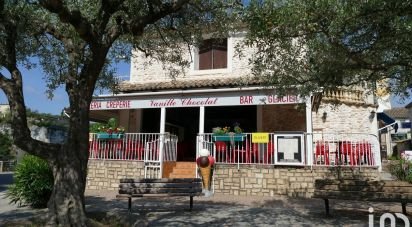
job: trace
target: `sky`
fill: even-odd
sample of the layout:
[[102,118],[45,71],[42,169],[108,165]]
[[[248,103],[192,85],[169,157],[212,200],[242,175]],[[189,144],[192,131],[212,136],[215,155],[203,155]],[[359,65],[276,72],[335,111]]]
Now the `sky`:
[[[43,79],[43,75],[42,71],[38,68],[34,68],[31,70],[24,69],[22,66],[23,82],[23,91],[24,93],[26,106],[31,109],[43,113],[49,113],[53,114],[60,115],[64,107],[68,107],[68,98],[63,86],[59,88],[54,92],[54,98],[50,100],[45,92],[47,88],[45,80]],[[130,63],[120,63],[115,66],[117,70],[117,75],[124,77],[129,77],[130,73]],[[391,99],[392,107],[403,107],[412,101],[412,96],[407,100],[402,100],[397,97]],[[6,104],[7,100],[2,90],[0,89],[0,104]]]
[[[68,107],[68,97],[65,91],[64,87],[58,88],[54,93],[53,99],[49,99],[45,91],[47,90],[46,82],[43,78],[43,72],[38,68],[33,68],[32,70],[28,70],[21,66],[20,70],[22,71],[23,79],[23,90],[25,101],[26,106],[32,110],[36,110],[42,113],[49,113],[53,114],[60,115],[64,107]],[[115,65],[117,73],[116,74],[123,77],[124,76],[128,77],[130,73],[130,64],[122,63],[117,64],[119,65]],[[8,104],[7,99],[5,95],[0,88],[0,104]],[[7,76],[3,69],[2,73],[5,73]]]

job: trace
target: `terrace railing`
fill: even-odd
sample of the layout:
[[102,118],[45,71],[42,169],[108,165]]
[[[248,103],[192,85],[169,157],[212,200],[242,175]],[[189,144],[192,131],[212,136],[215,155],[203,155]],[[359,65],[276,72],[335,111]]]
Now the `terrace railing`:
[[381,162],[380,153],[380,148],[378,139],[375,135],[359,133],[341,133],[337,134],[329,133],[313,133],[313,165],[318,166],[346,166],[375,167],[380,166]]
[[[210,133],[197,135],[197,153],[201,149],[208,149],[214,158],[217,164],[232,164],[240,166],[245,164],[268,165],[297,165],[314,166],[335,166],[380,167],[380,149],[378,140],[376,136],[371,134],[353,133],[331,133],[327,134],[323,133],[312,133],[314,134],[301,133],[303,146],[300,150],[303,161],[300,163],[284,163],[276,162],[279,155],[286,155],[284,153],[277,151],[278,147],[276,139],[281,135],[288,135],[283,133],[279,134],[275,133],[269,133],[269,139],[268,143],[252,143],[252,133],[244,133],[240,136],[235,135],[231,138],[221,139]],[[312,147],[308,150],[307,141],[312,141]]]
[[221,164],[250,164],[275,165],[275,154],[274,133],[269,134],[269,143],[252,143],[252,138],[251,140],[252,133],[243,133],[240,135],[215,136],[211,133],[205,133],[197,136],[198,151],[203,148],[209,150],[214,158],[216,163]]
[[[90,133],[89,140],[89,159],[114,160],[122,160],[149,161],[160,161],[160,149],[163,147],[163,161],[176,161],[177,153],[177,136],[166,133],[167,134],[153,133],[126,133],[120,136],[117,136],[101,138],[98,133]],[[160,141],[163,141],[163,146],[160,146]]]

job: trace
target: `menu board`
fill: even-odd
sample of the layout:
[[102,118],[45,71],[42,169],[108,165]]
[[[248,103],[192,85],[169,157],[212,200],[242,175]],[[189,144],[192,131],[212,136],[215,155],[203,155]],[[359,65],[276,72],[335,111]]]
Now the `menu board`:
[[275,135],[276,139],[277,148],[275,164],[286,165],[303,165],[304,163],[303,142],[303,135],[299,134],[277,134],[279,135]]

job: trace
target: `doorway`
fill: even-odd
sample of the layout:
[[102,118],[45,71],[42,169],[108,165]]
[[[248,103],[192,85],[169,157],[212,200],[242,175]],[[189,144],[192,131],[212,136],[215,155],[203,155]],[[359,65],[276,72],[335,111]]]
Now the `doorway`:
[[195,161],[196,151],[196,137],[198,133],[199,129],[199,113],[200,111],[198,107],[187,107],[183,108],[166,108],[166,120],[165,131],[178,136],[177,153],[177,161]]

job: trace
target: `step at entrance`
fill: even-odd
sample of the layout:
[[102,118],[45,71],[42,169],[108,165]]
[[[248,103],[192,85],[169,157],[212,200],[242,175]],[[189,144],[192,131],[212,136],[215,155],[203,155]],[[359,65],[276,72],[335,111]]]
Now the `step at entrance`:
[[166,178],[195,178],[196,176],[196,163],[194,162],[176,162],[172,163],[164,163],[163,177]]

